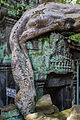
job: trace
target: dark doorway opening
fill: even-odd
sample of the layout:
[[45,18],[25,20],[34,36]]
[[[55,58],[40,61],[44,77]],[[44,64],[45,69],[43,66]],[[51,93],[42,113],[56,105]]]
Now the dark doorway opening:
[[58,107],[60,111],[67,109],[71,107],[72,107],[72,102],[73,96],[72,92],[73,94],[73,82],[72,77],[73,75],[71,73],[63,74],[50,73],[47,77],[47,79],[44,86],[45,92],[46,93],[50,94],[52,102],[52,103]]

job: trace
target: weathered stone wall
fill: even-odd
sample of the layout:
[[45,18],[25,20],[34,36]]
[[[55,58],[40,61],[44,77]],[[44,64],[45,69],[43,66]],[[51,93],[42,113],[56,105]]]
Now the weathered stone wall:
[[[47,74],[50,74],[52,72],[59,74],[64,74],[68,73],[73,72],[73,65],[72,54],[71,56],[70,51],[67,43],[64,36],[59,33],[51,33],[49,37],[49,35],[44,37],[45,36],[43,36],[39,38],[34,39],[36,40],[28,41],[26,44],[26,48],[27,46],[29,56],[32,63],[32,65],[34,72],[34,77],[36,82],[38,98],[44,93],[44,91],[43,89],[46,79],[48,79]],[[15,21],[13,20],[9,20],[10,23],[8,24],[8,23],[6,23],[6,27],[3,28],[3,25],[1,29],[2,32],[0,33],[4,35],[1,35],[1,48],[0,50],[2,50],[1,53],[1,63],[5,63],[6,64],[10,63],[11,57],[11,56],[9,49],[9,45],[7,50],[7,44],[4,43],[7,42],[8,44],[9,39],[9,35],[13,25],[11,22]],[[58,80],[58,82],[56,82],[55,88],[57,86],[62,86],[69,85],[72,83],[68,83],[64,80],[60,82],[60,85]],[[4,41],[2,40],[8,40],[6,41],[2,42]],[[66,21],[63,22],[66,24]],[[68,26],[68,27],[72,27],[73,26]],[[69,28],[68,28],[66,29],[71,29]],[[63,84],[63,85],[61,84],[62,82]],[[55,80],[53,83],[54,84]],[[68,24],[70,25],[70,23]],[[73,22],[74,24],[74,21]],[[63,28],[64,30],[64,27]]]
[[15,88],[15,81],[14,83],[11,67],[11,53],[9,45],[9,38],[11,30],[16,21],[13,19],[5,17],[2,18],[4,19],[0,19],[0,107],[3,107],[5,105],[10,104],[14,102],[13,98],[7,97],[6,94],[6,87],[13,88]]
[[[65,72],[63,73],[71,72],[73,68],[73,63],[71,57],[71,55],[69,53],[69,48],[67,46],[66,42],[64,40],[64,36],[58,33],[52,33],[48,36],[44,36],[39,38],[34,39],[36,40],[28,41],[26,44],[26,46],[28,50],[29,56],[31,60],[34,71],[34,76],[36,89],[37,93],[37,97],[36,99],[40,98],[44,93],[44,85],[47,78],[47,74],[52,73],[50,72],[61,73]],[[6,18],[5,21],[5,26],[1,26],[0,29],[1,34],[0,39],[1,40],[0,53],[1,54],[0,57],[1,64],[8,65],[12,64],[11,63],[11,55],[9,45],[9,38],[10,32],[13,26],[13,25],[16,21],[14,19]],[[67,64],[67,59],[71,59],[70,60]],[[59,83],[56,83],[56,87],[58,84]],[[65,48],[62,47],[66,46],[65,47]],[[64,58],[63,56],[64,53]],[[63,61],[65,62],[62,62]]]
[[9,38],[11,30],[16,21],[16,20],[8,18],[4,18],[4,22],[3,20],[1,20],[0,29],[0,63],[3,64],[11,64],[11,54],[9,44]]
[[[12,104],[12,105],[5,106],[2,108],[1,109],[1,115],[4,119],[5,120],[24,120],[24,119],[20,112],[16,106]],[[1,120],[2,120],[2,119],[1,118]]]
[[[36,86],[37,98],[39,98],[42,94],[43,93],[44,95],[44,88],[46,80],[48,81],[48,83],[49,87],[53,87],[69,85],[71,84],[71,80],[69,80],[73,78],[66,78],[66,76],[65,75],[61,78],[59,74],[59,78],[52,76],[52,79],[50,74],[51,73],[62,74],[62,75],[63,76],[63,74],[66,74],[72,72],[73,72],[73,68],[74,64],[72,58],[72,54],[70,52],[67,42],[65,40],[65,36],[62,35],[58,33],[50,33],[50,35],[47,35],[40,38],[36,38],[35,40],[30,41],[29,40],[26,44],[28,51],[29,57],[31,61],[33,67],[34,73],[34,78],[36,82]],[[49,75],[48,79],[47,76],[47,75]],[[60,79],[62,79],[63,78],[63,80]],[[65,77],[65,80],[64,78]]]
[[[46,37],[39,38],[33,41],[34,40],[27,42],[27,49],[29,49],[29,55],[33,66],[34,72],[35,74],[35,72],[42,73],[45,75],[46,74],[49,74],[50,72],[54,72],[59,74],[62,73],[72,72],[73,70],[73,63],[72,56],[69,49],[67,42],[63,39],[65,39],[65,36],[60,35],[62,34],[56,33],[51,33],[50,36],[46,36]],[[44,76],[45,78],[43,79],[46,79],[46,77]]]

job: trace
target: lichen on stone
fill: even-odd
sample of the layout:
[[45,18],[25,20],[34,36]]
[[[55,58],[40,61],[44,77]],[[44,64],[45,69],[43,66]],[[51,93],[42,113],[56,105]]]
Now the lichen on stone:
[[57,114],[57,113],[51,115],[47,115],[52,118],[56,118],[60,120],[66,120],[69,115],[70,115],[71,111],[71,109],[67,109],[63,111],[62,111]]
[[8,50],[7,43],[5,44],[0,46],[0,62],[7,64],[10,64],[11,62],[11,54],[8,54]]
[[[29,51],[29,56],[31,60],[33,68],[35,72],[34,73],[35,75],[33,76],[37,76],[37,81],[38,79],[38,74],[43,73],[45,75],[50,73],[51,72],[61,73],[65,72],[69,72],[69,69],[72,69],[71,66],[69,66],[67,64],[68,54],[70,54],[68,48],[67,49],[66,44],[64,40],[65,37],[59,33],[51,32],[50,35],[40,38],[38,38],[38,44],[39,44],[36,50],[32,50],[35,48],[33,48],[33,44],[30,41],[26,43],[27,49],[32,49],[30,50]],[[70,57],[70,61],[69,64],[71,64],[72,61]],[[71,67],[69,68],[67,67]],[[36,77],[35,78],[36,80]]]

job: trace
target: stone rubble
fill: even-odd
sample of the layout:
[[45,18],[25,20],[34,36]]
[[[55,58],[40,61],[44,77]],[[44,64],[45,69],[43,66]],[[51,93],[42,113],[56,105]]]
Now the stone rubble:
[[[12,105],[5,106],[3,108],[1,108],[1,116],[5,119],[2,119],[2,120],[24,120],[23,117],[20,113],[17,107],[13,104]],[[0,120],[1,120],[1,119]]]
[[[56,111],[54,111],[55,109],[53,109],[53,111],[55,113],[50,113],[50,111],[46,113],[45,111],[47,111],[46,109],[47,107],[45,108],[44,106],[46,106],[50,107],[48,106],[52,104],[49,94],[45,95],[40,99],[38,101],[36,105],[36,109],[37,107],[39,108],[35,110],[37,111],[34,113],[26,115],[28,116],[23,117],[16,106],[12,104],[12,105],[5,106],[2,108],[0,108],[1,111],[0,120],[80,120],[80,105],[76,105],[72,106],[72,108],[59,112],[58,108],[55,106],[56,108]],[[43,108],[44,109],[40,109],[42,108],[43,105]],[[40,107],[41,105],[41,108]]]

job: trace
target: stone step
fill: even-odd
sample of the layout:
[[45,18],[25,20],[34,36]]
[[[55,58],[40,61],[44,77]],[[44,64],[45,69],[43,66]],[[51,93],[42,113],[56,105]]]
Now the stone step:
[[80,105],[74,105],[71,110],[70,116],[66,119],[68,120],[80,120]]

